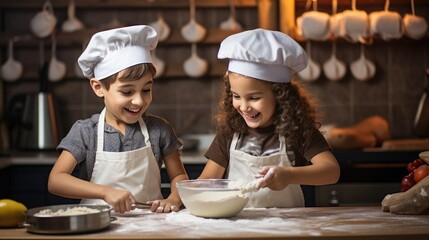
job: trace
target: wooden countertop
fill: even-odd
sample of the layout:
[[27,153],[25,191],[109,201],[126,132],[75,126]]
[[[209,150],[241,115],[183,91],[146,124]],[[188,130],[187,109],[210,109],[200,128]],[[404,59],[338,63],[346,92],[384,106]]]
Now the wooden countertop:
[[410,240],[415,239],[429,239],[429,215],[394,215],[390,213],[382,212],[381,207],[377,206],[371,207],[364,206],[360,207],[297,208],[285,209],[261,209],[247,208],[234,218],[226,219],[208,219],[191,216],[186,209],[176,213],[160,214],[151,213],[147,210],[136,210],[126,216],[117,216],[116,220],[112,221],[109,227],[103,231],[95,233],[70,235],[44,235],[27,233],[25,228],[9,229],[0,229],[0,239],[253,239],[257,238],[278,239],[402,239]]

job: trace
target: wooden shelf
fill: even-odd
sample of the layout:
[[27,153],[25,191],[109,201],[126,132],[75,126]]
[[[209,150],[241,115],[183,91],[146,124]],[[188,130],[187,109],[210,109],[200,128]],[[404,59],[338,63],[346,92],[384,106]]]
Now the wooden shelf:
[[[386,0],[357,0],[356,2],[357,6],[384,6]],[[411,7],[411,0],[393,0],[395,1],[390,1],[390,6],[401,5],[406,5]],[[317,0],[318,6],[332,6],[332,0]],[[337,0],[338,7],[339,6],[350,6],[351,4],[351,0]],[[304,7],[306,4],[307,0],[295,0],[295,5],[298,7]],[[429,1],[425,0],[414,0],[414,4],[417,5],[428,5]]]
[[[182,63],[176,62],[166,62],[166,68],[164,74],[157,79],[163,80],[161,79],[176,78],[191,78],[184,72]],[[201,77],[201,79],[215,77],[222,77],[225,73],[227,69],[226,62],[218,61],[216,62],[209,62],[209,67],[208,72]],[[21,78],[15,82],[25,81],[34,81],[34,79],[39,79],[39,69],[33,66],[27,66]],[[63,80],[58,82],[60,83],[65,80],[70,79],[80,79],[76,75],[74,71],[74,66],[67,65],[66,74]],[[13,84],[14,82],[4,82],[7,83]],[[86,78],[81,78],[82,80],[86,80]],[[54,82],[49,84],[55,84]]]
[[[57,45],[60,47],[71,46],[82,47],[82,42],[88,40],[95,33],[104,29],[87,29],[76,32],[68,33],[70,32],[61,32],[57,33]],[[240,32],[235,30],[224,30],[215,28],[217,29],[207,29],[207,33],[205,37],[202,41],[198,42],[198,44],[218,44],[224,39],[230,35]],[[172,29],[169,37],[164,41],[162,43],[163,46],[174,45],[185,45],[192,44],[184,39],[181,34],[180,29]],[[31,47],[38,46],[40,39],[32,35],[28,34],[29,35],[22,35],[23,40],[20,40],[15,43],[16,47]],[[0,36],[0,45],[7,45],[9,39],[15,36],[11,33],[2,33]],[[51,40],[49,36],[48,38],[44,38],[45,44],[50,44]]]
[[[140,7],[145,8],[189,8],[189,0],[75,0],[75,4],[77,8],[99,9],[101,7],[104,9],[112,8],[119,9]],[[18,9],[33,8],[41,8],[46,0],[21,0],[17,1],[0,1],[0,8],[5,9],[13,9],[20,8]],[[196,0],[195,4],[197,8],[229,7],[229,0]],[[236,0],[236,7],[253,7],[257,6],[257,0]],[[51,2],[54,8],[67,8],[69,0],[56,0]]]

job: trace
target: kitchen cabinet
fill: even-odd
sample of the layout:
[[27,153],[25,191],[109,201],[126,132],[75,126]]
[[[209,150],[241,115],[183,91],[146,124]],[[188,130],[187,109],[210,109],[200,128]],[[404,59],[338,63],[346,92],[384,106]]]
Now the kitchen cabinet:
[[420,152],[412,151],[373,151],[351,150],[334,150],[333,152],[339,162],[341,169],[341,175],[337,184],[314,187],[314,206],[348,206],[371,205],[380,205],[382,200],[386,195],[400,191],[402,178],[408,174],[406,167],[408,163],[418,158]]
[[[9,198],[22,203],[28,208],[50,205],[79,203],[79,200],[64,198],[49,193],[47,189],[47,183],[49,174],[52,167],[51,165],[13,165],[1,170],[0,189],[1,187],[1,198]],[[76,175],[77,171],[73,174]]]

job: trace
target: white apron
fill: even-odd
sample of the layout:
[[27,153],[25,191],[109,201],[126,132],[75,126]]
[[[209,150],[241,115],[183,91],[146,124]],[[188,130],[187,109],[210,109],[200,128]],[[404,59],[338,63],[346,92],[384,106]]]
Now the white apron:
[[[272,165],[286,167],[290,167],[291,165],[286,150],[286,146],[284,138],[280,138],[280,152],[269,156],[254,156],[235,149],[237,144],[239,134],[235,133],[230,148],[230,158],[228,179],[237,180],[251,181],[255,179],[255,176],[262,167]],[[303,193],[300,185],[295,184],[291,184],[281,191],[274,191],[268,188],[263,188],[256,192],[253,192],[251,197],[246,207],[304,207],[305,205]]]
[[[162,199],[161,188],[161,177],[157,162],[152,151],[151,145],[147,128],[142,118],[139,119],[140,128],[144,137],[146,146],[132,151],[122,152],[104,152],[104,134],[105,110],[104,108],[99,117],[97,133],[97,149],[93,172],[91,178],[91,182],[108,186],[113,188],[126,190],[130,191],[138,202],[145,202],[151,200]],[[104,200],[96,199],[82,199],[81,203],[86,204],[105,204]]]

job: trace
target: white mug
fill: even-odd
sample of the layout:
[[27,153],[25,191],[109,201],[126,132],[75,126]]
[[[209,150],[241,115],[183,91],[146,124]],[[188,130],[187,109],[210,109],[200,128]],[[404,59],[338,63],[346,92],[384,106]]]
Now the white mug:
[[370,23],[370,31],[371,35],[378,36],[385,40],[398,39],[403,36],[403,24],[401,16],[397,12],[387,11],[376,11],[378,12],[373,12],[369,15]]
[[31,20],[30,25],[32,31],[36,36],[41,38],[49,36],[53,31],[56,25],[57,21],[57,20],[53,13],[53,9],[51,4],[49,0],[47,1],[46,1],[43,7],[42,11],[38,12]]
[[422,38],[426,35],[427,31],[428,25],[426,21],[423,17],[418,16],[409,14],[406,14],[403,19],[404,29],[404,31],[405,35],[413,39],[417,40]]
[[329,14],[323,12],[313,11],[308,11],[298,18],[297,21],[298,33],[307,39],[312,40],[325,40],[329,38],[330,34],[330,28],[329,26],[330,18]]
[[360,42],[362,43],[366,41],[365,39],[368,37],[369,33],[368,15],[365,11],[359,10],[345,10],[342,15],[342,20],[340,24],[340,36],[347,40],[351,42]]

